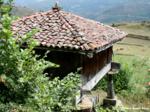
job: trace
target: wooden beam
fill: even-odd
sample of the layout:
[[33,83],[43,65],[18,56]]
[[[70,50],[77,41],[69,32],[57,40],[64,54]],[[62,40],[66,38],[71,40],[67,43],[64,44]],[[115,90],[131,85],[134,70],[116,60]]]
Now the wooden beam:
[[82,91],[91,91],[103,77],[110,71],[111,67],[111,63],[108,64],[99,71],[94,77],[83,86],[82,85],[82,89],[81,87]]
[[107,73],[110,75],[114,75],[118,73],[119,73],[120,67],[121,69],[121,64],[120,63],[112,62],[111,65],[111,70]]

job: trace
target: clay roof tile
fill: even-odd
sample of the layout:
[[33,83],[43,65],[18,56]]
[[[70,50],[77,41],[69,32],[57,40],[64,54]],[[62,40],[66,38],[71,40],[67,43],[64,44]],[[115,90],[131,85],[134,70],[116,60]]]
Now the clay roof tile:
[[122,39],[127,35],[123,32],[115,28],[113,28],[107,25],[91,20],[75,15],[71,13],[66,12],[56,9],[58,8],[53,8],[53,10],[47,12],[41,13],[37,13],[31,16],[25,17],[22,18],[12,23],[12,29],[15,35],[19,35],[21,36],[32,30],[37,28],[40,29],[38,33],[33,36],[33,38],[34,38],[40,42],[41,42],[41,45],[56,48],[54,47],[65,48],[75,49],[77,50],[86,51],[98,49],[101,51],[101,48],[105,47],[110,46],[114,43]]

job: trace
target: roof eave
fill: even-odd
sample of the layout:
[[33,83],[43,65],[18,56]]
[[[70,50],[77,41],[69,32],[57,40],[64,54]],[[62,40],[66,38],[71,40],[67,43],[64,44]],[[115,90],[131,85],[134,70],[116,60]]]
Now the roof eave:
[[123,37],[113,41],[112,42],[105,45],[95,50],[94,53],[98,53],[107,49],[113,46],[113,44],[114,44],[122,40],[126,37],[126,35],[124,36]]

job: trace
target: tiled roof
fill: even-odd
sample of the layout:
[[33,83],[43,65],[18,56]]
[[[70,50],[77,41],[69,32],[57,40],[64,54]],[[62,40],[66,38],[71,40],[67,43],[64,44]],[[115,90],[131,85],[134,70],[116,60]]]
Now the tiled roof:
[[39,32],[34,35],[33,38],[37,39],[43,47],[62,49],[72,50],[83,51],[90,51],[94,52],[98,50],[99,51],[100,51],[110,46],[114,43],[122,39],[126,36],[126,34],[118,29],[113,28],[107,25],[105,25],[101,23],[78,16],[71,13],[65,12],[61,10],[55,9],[52,10],[47,12],[43,12],[32,15],[33,16],[24,17],[14,22],[13,21],[12,27],[14,34],[17,35],[21,36],[25,34],[32,29],[40,29]]

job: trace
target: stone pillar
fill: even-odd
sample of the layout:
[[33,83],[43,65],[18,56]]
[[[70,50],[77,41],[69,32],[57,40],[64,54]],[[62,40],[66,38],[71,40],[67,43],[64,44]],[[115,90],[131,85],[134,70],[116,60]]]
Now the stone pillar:
[[106,80],[108,80],[107,87],[107,98],[104,99],[103,105],[107,107],[114,106],[116,106],[116,102],[117,102],[115,98],[115,94],[113,82],[113,74],[107,74],[108,79]]

